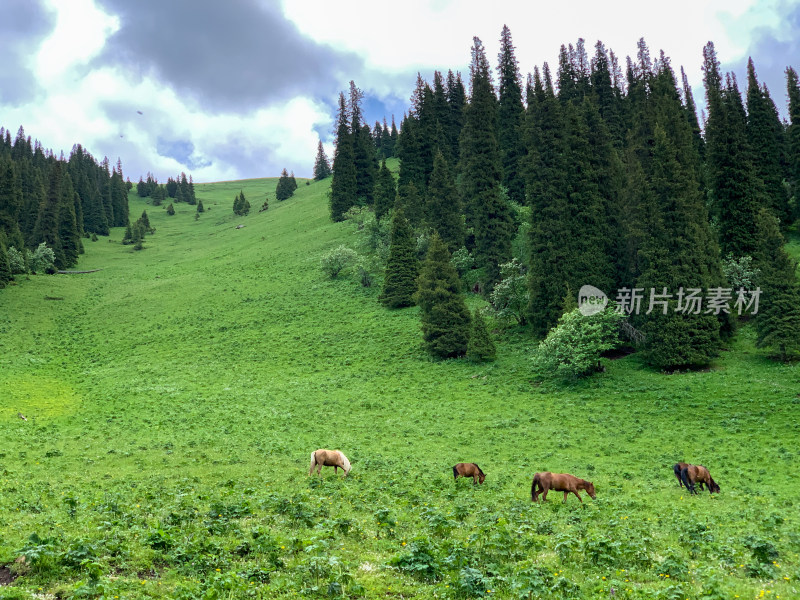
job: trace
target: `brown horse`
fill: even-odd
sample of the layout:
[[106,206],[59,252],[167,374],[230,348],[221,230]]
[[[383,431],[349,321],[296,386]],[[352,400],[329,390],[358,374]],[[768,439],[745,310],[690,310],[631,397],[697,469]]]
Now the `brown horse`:
[[681,471],[689,465],[688,463],[680,462],[674,465],[673,468],[674,473],[679,483],[679,487],[683,487],[683,483],[681,479]]
[[343,468],[345,478],[351,469],[350,463],[346,456],[341,451],[336,450],[319,449],[311,453],[311,458],[309,475],[312,475],[315,468],[317,469],[317,475],[321,474],[321,470],[322,466],[334,466],[335,471],[338,475],[338,468]]
[[547,472],[536,473],[533,479],[531,490],[532,501],[538,501],[538,496],[541,492],[543,502],[545,501],[549,490],[564,491],[564,503],[569,493],[575,494],[582,503],[582,500],[578,490],[585,490],[593,500],[596,498],[595,489],[592,483],[569,474],[562,474]]
[[452,467],[455,480],[460,476],[467,477],[473,477],[473,484],[483,483],[485,479],[485,475],[476,463],[459,463]]
[[704,483],[707,487],[710,494],[721,492],[720,486],[711,477],[707,468],[701,465],[693,465],[689,464],[681,470],[681,478],[684,484],[691,494],[697,494],[694,484],[698,483],[702,491]]

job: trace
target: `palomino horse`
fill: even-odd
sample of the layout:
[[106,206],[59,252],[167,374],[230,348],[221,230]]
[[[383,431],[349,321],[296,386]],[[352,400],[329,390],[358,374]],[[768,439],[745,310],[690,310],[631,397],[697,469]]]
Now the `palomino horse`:
[[679,487],[683,487],[683,483],[681,479],[681,471],[689,465],[688,463],[680,462],[674,465],[673,468],[674,473],[679,483]]
[[681,470],[681,478],[684,484],[691,494],[697,494],[694,484],[699,483],[701,491],[703,488],[703,484],[706,484],[710,494],[721,491],[720,486],[714,481],[706,467],[699,465],[693,465],[689,464]]
[[594,485],[591,482],[581,479],[569,474],[562,474],[547,472],[541,472],[534,475],[531,489],[532,501],[538,501],[538,496],[541,492],[543,502],[545,501],[549,490],[564,491],[564,503],[569,493],[575,494],[582,503],[582,500],[578,490],[585,490],[593,500],[596,498]]
[[473,477],[473,484],[483,483],[485,479],[485,475],[476,463],[459,463],[452,467],[454,478],[456,479],[461,476],[466,477]]
[[345,478],[351,469],[351,465],[348,459],[341,451],[336,450],[319,449],[311,453],[310,462],[310,468],[309,475],[312,475],[315,468],[317,469],[317,474],[320,475],[322,466],[334,466],[335,471],[338,475],[338,468],[343,468]]

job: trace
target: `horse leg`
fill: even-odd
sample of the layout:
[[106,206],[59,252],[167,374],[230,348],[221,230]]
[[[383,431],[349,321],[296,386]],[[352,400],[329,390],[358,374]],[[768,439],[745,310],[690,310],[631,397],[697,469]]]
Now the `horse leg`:
[[564,491],[564,494],[563,503],[565,503],[567,499],[567,497],[569,493],[568,491]]
[[476,472],[474,475],[473,473],[473,485],[477,485],[478,483],[478,476]]
[[546,502],[546,498],[549,491],[549,487],[544,487],[546,486],[542,485],[542,490],[541,495],[543,503],[545,500]]
[[582,499],[580,495],[577,490],[573,490],[572,493],[574,493],[577,497],[582,504]]

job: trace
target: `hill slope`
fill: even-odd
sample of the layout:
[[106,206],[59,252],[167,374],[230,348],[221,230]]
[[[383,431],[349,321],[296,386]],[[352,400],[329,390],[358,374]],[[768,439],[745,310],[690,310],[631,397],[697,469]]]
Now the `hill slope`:
[[[32,567],[14,585],[23,590],[136,597],[290,596],[304,590],[306,594],[453,596],[496,595],[559,594],[563,597],[622,597],[688,597],[710,592],[753,598],[762,588],[790,598],[800,575],[795,503],[800,379],[799,367],[774,364],[753,348],[748,328],[711,371],[668,376],[645,369],[635,355],[613,362],[605,374],[564,388],[532,385],[526,363],[531,340],[521,333],[499,333],[498,361],[488,368],[463,361],[431,362],[421,350],[416,309],[388,312],[376,301],[379,291],[346,279],[326,281],[319,268],[320,255],[335,245],[356,243],[352,225],[330,223],[326,195],[330,181],[301,184],[293,199],[274,201],[275,179],[196,185],[207,212],[194,221],[194,208],[181,203],[173,217],[131,195],[131,216],[146,210],[156,231],[140,253],[120,244],[122,230],[87,246],[78,268],[104,270],[84,275],[31,277],[0,293],[0,493],[0,565],[9,564],[24,550]],[[555,493],[544,507],[530,504],[530,477],[538,470],[567,471],[593,481],[599,496],[580,507],[573,496],[564,507]],[[705,464],[722,488],[721,495],[692,497],[678,488],[670,467],[680,460]],[[307,477],[309,453],[318,447],[343,448],[354,467],[343,481],[326,472],[322,482]],[[452,479],[452,464],[477,461],[488,476],[483,487]],[[253,207],[249,217],[234,217],[230,207],[241,188]],[[266,193],[271,200],[268,212],[256,213]]]

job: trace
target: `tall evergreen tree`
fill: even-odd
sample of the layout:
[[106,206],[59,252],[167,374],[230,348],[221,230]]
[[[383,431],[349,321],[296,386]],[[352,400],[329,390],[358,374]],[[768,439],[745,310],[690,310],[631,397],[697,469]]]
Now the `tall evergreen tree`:
[[420,193],[414,181],[398,185],[397,197],[395,207],[397,209],[402,209],[404,214],[408,220],[412,227],[416,228],[422,223],[424,215],[424,199]]
[[792,184],[792,188],[795,200],[796,218],[800,218],[800,83],[797,72],[792,67],[787,67],[786,71],[787,85],[787,93],[789,100],[789,125],[787,131],[787,147],[788,177]]
[[43,242],[55,252],[55,265],[62,269],[65,263],[65,259],[58,235],[60,210],[62,195],[62,180],[61,163],[56,161],[50,170],[46,195],[39,209],[33,236],[33,246],[37,246]]
[[450,255],[445,244],[435,233],[431,239],[427,255],[420,271],[415,299],[420,308],[421,325],[426,349],[435,357],[446,358],[462,356],[466,353],[469,339],[471,317],[460,291],[461,283],[457,273],[450,261]]
[[0,231],[0,289],[4,288],[10,282],[14,280],[13,276],[8,258],[7,250],[3,234]]
[[378,165],[370,128],[364,121],[360,102],[363,98],[363,93],[351,80],[350,85],[350,102],[349,107],[351,119],[350,129],[353,140],[354,161],[356,178],[356,196],[358,204],[372,205],[374,201],[374,186]]
[[380,219],[390,211],[392,210],[397,199],[397,194],[395,180],[392,174],[386,166],[385,159],[381,164],[376,181],[374,210],[376,218]]
[[276,189],[275,195],[277,200],[282,201],[288,199],[293,194],[293,190],[289,174],[285,168],[284,168],[281,173]]
[[75,193],[69,173],[64,168],[59,209],[58,237],[63,256],[62,264],[56,264],[60,269],[76,265],[79,255],[83,250],[77,223],[75,212]]
[[350,133],[348,108],[344,94],[340,92],[336,144],[333,163],[333,180],[331,184],[330,199],[331,217],[333,221],[342,221],[344,213],[357,203],[357,187],[355,157],[353,145],[353,137]]
[[318,148],[314,166],[314,180],[319,181],[328,177],[331,175],[331,169],[329,161],[322,144],[321,139],[318,143]]
[[752,58],[748,60],[747,117],[746,131],[756,175],[760,178],[763,183],[769,208],[779,220],[783,227],[788,227],[791,223],[791,212],[786,191],[783,184],[786,159],[784,129],[779,117],[778,112],[766,86],[759,87]]
[[511,256],[511,242],[513,234],[513,222],[508,204],[500,191],[501,173],[500,154],[496,136],[497,124],[497,104],[490,69],[483,45],[479,38],[475,37],[472,49],[470,102],[465,110],[465,123],[460,140],[460,162],[461,190],[468,226],[474,228],[475,254],[478,265],[486,268],[487,290],[491,288],[500,278],[499,265],[508,261]]
[[762,270],[759,281],[762,292],[756,319],[757,346],[775,348],[781,360],[800,354],[800,283],[797,278],[797,266],[784,249],[784,242],[777,219],[765,209],[761,209],[757,218],[756,227],[759,243],[754,256],[755,264]]
[[434,160],[434,167],[427,191],[424,215],[424,221],[426,225],[439,234],[451,253],[456,251],[464,245],[464,229],[460,198],[449,166],[441,151],[437,150]]
[[411,226],[405,218],[401,209],[393,214],[389,255],[385,271],[383,291],[378,299],[388,308],[399,308],[414,305],[413,297],[417,287],[418,261],[416,253],[416,241]]
[[446,82],[446,98],[448,106],[448,116],[444,125],[445,136],[451,148],[451,153],[456,163],[460,155],[460,148],[459,144],[460,136],[464,123],[464,113],[467,102],[466,95],[466,91],[460,73],[455,74],[449,70]]
[[467,349],[467,356],[471,359],[478,362],[493,361],[496,356],[496,347],[489,334],[486,323],[480,310],[476,309],[472,314],[472,322],[470,336]]
[[19,225],[19,215],[23,205],[22,196],[22,186],[13,161],[0,155],[0,233],[5,232],[7,244],[21,250],[24,246],[24,241]]
[[508,198],[520,204],[525,204],[524,180],[521,171],[520,161],[525,152],[522,137],[523,120],[525,112],[522,102],[521,79],[509,28],[504,25],[501,35],[501,47],[498,59],[499,92],[498,113],[498,138],[502,167],[502,182],[507,191]]
[[719,219],[720,244],[723,255],[731,253],[738,257],[752,254],[757,244],[754,225],[759,203],[759,185],[750,157],[750,152],[746,136],[746,120],[740,94],[734,80],[729,75],[727,84],[723,89],[718,60],[713,43],[709,42],[704,48],[704,76],[709,114],[706,127],[706,152],[708,167],[710,193],[713,207]]

